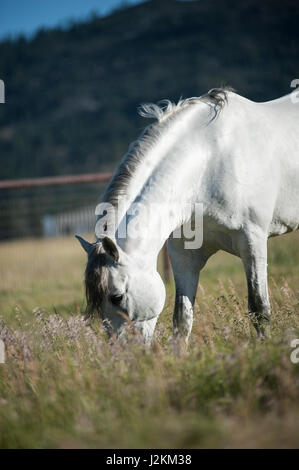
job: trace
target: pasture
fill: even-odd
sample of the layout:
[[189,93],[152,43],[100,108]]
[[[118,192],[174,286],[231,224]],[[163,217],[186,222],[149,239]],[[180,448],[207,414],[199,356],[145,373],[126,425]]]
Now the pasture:
[[98,322],[85,323],[81,314],[84,310],[83,274],[85,263],[84,253],[74,238],[7,242],[0,244],[0,336],[6,345],[6,363],[0,365],[0,448],[123,448],[272,447],[299,447],[299,365],[291,362],[291,340],[299,337],[299,236],[298,232],[269,241],[269,282],[272,312],[272,337],[262,342],[256,339],[256,334],[247,317],[247,292],[244,271],[239,259],[222,252],[215,255],[208,263],[201,276],[195,307],[195,320],[188,351],[172,338],[172,312],[174,301],[174,287],[172,282],[168,283],[166,304],[158,323],[155,341],[149,351],[133,339],[124,349],[118,344],[108,342]]

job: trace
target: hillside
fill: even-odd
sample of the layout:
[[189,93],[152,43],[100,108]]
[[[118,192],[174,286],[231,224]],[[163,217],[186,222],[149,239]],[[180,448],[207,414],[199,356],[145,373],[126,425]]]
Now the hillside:
[[244,1],[223,0],[188,2],[164,0],[153,0],[127,9],[119,10],[104,18],[94,17],[85,23],[70,25],[67,30],[60,28],[39,31],[31,41],[21,37],[16,40],[7,40],[0,43],[0,77],[6,83],[6,104],[0,106],[0,152],[1,158],[0,179],[97,171],[114,166],[126,150],[130,141],[136,137],[144,124],[136,114],[136,108],[140,102],[200,95],[213,87],[228,83],[240,93],[254,100],[268,100],[290,92],[290,81],[299,76],[299,6],[297,0],[271,1],[248,0]]

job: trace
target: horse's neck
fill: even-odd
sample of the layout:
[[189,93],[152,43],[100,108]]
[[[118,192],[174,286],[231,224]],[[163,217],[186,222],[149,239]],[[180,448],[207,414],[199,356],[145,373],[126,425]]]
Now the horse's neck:
[[168,135],[157,149],[161,153],[159,162],[153,168],[135,197],[126,209],[125,224],[127,231],[117,235],[118,244],[128,253],[145,258],[154,264],[158,254],[164,243],[172,232],[190,219],[190,203],[195,202],[195,193],[203,166],[205,155],[198,137],[198,120],[191,115],[187,121],[170,130]]
[[124,238],[119,238],[118,243],[126,253],[143,259],[144,264],[155,265],[160,250],[172,232],[190,219],[190,213],[187,198],[182,196],[179,200],[175,200],[171,201],[167,198],[160,201],[155,197],[141,195],[130,207],[127,214],[126,234]]
[[[192,121],[194,122],[194,115],[198,114],[199,105],[204,109],[205,113],[209,112],[205,104],[198,103],[198,107],[192,106],[182,112],[171,121],[157,125],[158,129],[154,130],[153,135],[148,137],[144,142],[141,142],[141,148],[138,152],[145,154],[140,157],[140,163],[137,165],[124,193],[118,203],[118,214],[120,221],[131,205],[144,189],[149,180],[151,180],[155,172],[161,172],[163,167],[169,175],[172,169],[167,167],[167,163],[171,166],[172,164],[177,171],[180,167],[180,162],[174,163],[175,156],[183,145],[185,149],[192,145],[192,139],[196,133],[192,131]],[[164,164],[166,159],[170,156],[170,161]],[[122,163],[126,166],[126,160]],[[182,151],[180,154],[182,161]]]

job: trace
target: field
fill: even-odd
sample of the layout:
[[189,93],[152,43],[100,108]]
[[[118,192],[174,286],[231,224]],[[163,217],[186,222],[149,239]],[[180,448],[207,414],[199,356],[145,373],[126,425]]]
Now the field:
[[195,308],[195,321],[190,345],[187,351],[172,338],[173,283],[167,284],[167,302],[158,324],[155,342],[149,351],[133,341],[123,348],[118,344],[108,342],[98,321],[86,325],[81,313],[84,309],[83,275],[85,255],[74,238],[19,241],[0,244],[0,336],[6,345],[6,363],[0,365],[0,448],[126,448],[269,447],[299,447],[299,364],[293,364],[290,359],[292,339],[299,338],[298,292],[299,266],[299,232],[269,241],[269,282],[273,316],[271,340],[258,341],[246,314],[246,291],[245,278],[240,260],[221,252],[210,260],[201,277]]

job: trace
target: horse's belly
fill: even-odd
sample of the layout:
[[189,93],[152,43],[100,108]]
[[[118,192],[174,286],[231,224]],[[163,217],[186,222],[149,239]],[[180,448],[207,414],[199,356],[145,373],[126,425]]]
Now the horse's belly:
[[289,225],[275,221],[276,222],[272,222],[269,229],[269,237],[277,236],[280,235],[294,231],[299,229],[299,225],[298,223],[296,224]]
[[268,232],[269,237],[275,236],[294,231],[299,229],[299,213],[295,214],[291,214],[291,216],[289,213],[284,216],[286,217],[280,216],[274,216],[269,228],[269,234]]
[[277,199],[273,216],[271,223],[269,227],[269,236],[274,236],[279,235],[293,231],[297,230],[299,227],[299,178],[297,186],[290,184],[288,188],[283,191]]
[[[269,236],[274,236],[297,230],[299,226],[299,142],[290,138],[288,145],[284,143],[284,148],[278,149],[276,161],[280,162],[277,168],[276,175],[277,179],[273,179],[272,193],[276,195],[273,200],[274,203],[272,219],[268,230]],[[269,166],[268,180],[271,180],[271,169]],[[277,182],[277,190],[274,189]],[[287,140],[282,139],[282,143]]]

